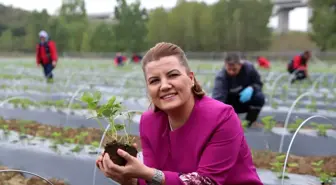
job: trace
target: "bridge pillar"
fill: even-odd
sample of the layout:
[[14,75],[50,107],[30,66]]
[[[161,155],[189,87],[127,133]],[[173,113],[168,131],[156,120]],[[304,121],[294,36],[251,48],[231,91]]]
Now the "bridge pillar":
[[281,33],[285,33],[289,31],[289,12],[294,8],[281,8],[280,10],[279,8],[278,15],[278,25],[277,32]]

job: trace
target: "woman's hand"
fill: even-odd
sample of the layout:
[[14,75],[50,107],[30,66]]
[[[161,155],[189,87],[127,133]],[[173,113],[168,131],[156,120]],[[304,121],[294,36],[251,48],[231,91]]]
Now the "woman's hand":
[[118,149],[117,153],[127,161],[127,164],[124,166],[120,166],[113,163],[108,154],[104,154],[103,161],[104,169],[108,169],[108,172],[115,174],[118,174],[118,176],[121,176],[127,179],[132,178],[139,178],[151,180],[151,179],[154,174],[154,170],[146,166],[139,160],[135,157],[132,156],[124,150]]
[[109,168],[104,165],[103,162],[104,156],[109,156],[107,155],[109,154],[105,155],[103,152],[98,158],[96,161],[96,164],[97,166],[103,173],[106,177],[110,178],[115,181],[119,183],[120,184],[125,185],[126,183],[126,181],[130,181],[130,179],[128,179],[124,178],[121,174],[115,173],[114,172],[109,170]]
[[96,162],[98,168],[103,172],[105,176],[110,178],[116,181],[121,184],[128,184],[128,182],[135,178],[135,179],[139,178],[147,180],[151,180],[154,175],[154,169],[150,168],[146,166],[139,160],[135,157],[131,156],[130,154],[125,151],[118,149],[117,153],[127,161],[127,164],[124,166],[120,166],[116,164],[114,164],[109,155],[106,153],[99,156]]

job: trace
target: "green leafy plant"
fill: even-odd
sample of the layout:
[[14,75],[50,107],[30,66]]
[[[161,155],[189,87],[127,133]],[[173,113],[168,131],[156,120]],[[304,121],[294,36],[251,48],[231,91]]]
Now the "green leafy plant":
[[[275,162],[273,162],[269,165],[273,166],[271,168],[272,171],[276,173],[277,177],[277,178],[282,179],[282,177],[286,179],[289,179],[289,177],[290,176],[286,175],[287,169],[285,172],[284,176],[282,176],[283,167],[284,165],[284,161],[286,156],[284,155],[279,155],[277,156],[276,157]],[[297,163],[287,163],[287,167],[296,167],[298,166]]]
[[261,119],[261,120],[264,126],[264,130],[267,131],[271,131],[274,126],[276,125],[276,121],[274,120],[273,116],[266,116]]
[[7,124],[3,124],[5,125],[2,125],[2,129],[4,133],[5,136],[8,136],[10,132],[9,130],[9,126]]
[[54,140],[55,143],[58,144],[64,144],[65,142],[64,138],[63,137],[61,132],[53,132],[51,135]]
[[310,125],[314,126],[317,130],[319,136],[327,136],[327,131],[328,129],[332,129],[334,127],[330,124],[321,124],[313,123]]
[[278,103],[274,101],[272,101],[271,106],[273,109],[277,109],[278,107]]
[[311,98],[311,104],[307,105],[306,108],[310,110],[312,112],[317,112],[316,102],[316,98]]
[[283,85],[282,92],[280,96],[281,100],[285,101],[288,97],[288,86],[287,85]]
[[300,119],[296,119],[294,123],[288,125],[288,130],[290,133],[294,133],[300,125],[304,120]]
[[[116,101],[116,97],[112,96],[105,104],[99,105],[98,104],[100,101],[102,96],[100,92],[98,91],[93,93],[86,92],[82,95],[81,100],[87,104],[88,108],[94,116],[91,117],[96,119],[103,131],[105,129],[99,119],[104,119],[108,121],[110,127],[107,131],[106,135],[112,138],[112,141],[106,144],[104,148],[105,148],[104,152],[108,153],[114,163],[122,166],[126,165],[126,160],[118,155],[117,151],[119,148],[124,150],[136,158],[137,152],[136,148],[131,145],[130,138],[126,130],[126,124],[120,124],[115,122],[117,116],[122,115],[126,115],[130,124],[131,123],[130,118],[130,114],[127,112],[123,112],[122,109],[121,103]],[[118,131],[124,131],[125,135],[123,136],[118,136]]]
[[326,93],[323,93],[323,99],[325,103],[328,103],[328,93],[324,92]]
[[330,185],[332,185],[334,182],[333,177],[335,174],[336,173],[331,173],[329,174],[323,171],[323,167],[324,161],[322,160],[318,160],[320,161],[312,162],[311,164],[315,173],[316,173],[320,180],[321,184]]
[[[101,92],[97,91],[93,93],[87,92],[86,92],[82,95],[81,100],[86,103],[87,103],[88,108],[94,116],[93,117],[94,119],[95,117],[102,130],[105,130],[100,120],[100,119],[104,118],[108,121],[110,125],[110,129],[108,130],[107,135],[111,136],[113,139],[119,142],[123,142],[126,144],[131,144],[129,143],[128,142],[128,135],[126,131],[126,140],[123,140],[124,137],[118,137],[118,131],[126,130],[125,129],[125,125],[123,124],[119,124],[115,123],[115,119],[117,116],[122,114],[122,108],[121,103],[117,102],[116,103],[116,98],[117,97],[113,96],[106,102],[108,103],[98,106],[98,104],[102,98]],[[119,139],[121,138],[122,140]]]
[[245,132],[248,126],[248,121],[246,120],[242,120],[241,123],[244,130]]
[[84,145],[85,143],[85,138],[90,134],[87,132],[81,132],[81,133],[75,136],[75,140],[77,140],[77,143],[80,145]]

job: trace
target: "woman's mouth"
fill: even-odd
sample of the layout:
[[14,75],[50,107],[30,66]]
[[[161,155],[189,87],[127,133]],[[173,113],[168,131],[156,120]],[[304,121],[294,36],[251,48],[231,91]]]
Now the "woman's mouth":
[[171,93],[167,94],[163,96],[159,97],[164,100],[168,100],[176,96],[178,94],[176,93]]

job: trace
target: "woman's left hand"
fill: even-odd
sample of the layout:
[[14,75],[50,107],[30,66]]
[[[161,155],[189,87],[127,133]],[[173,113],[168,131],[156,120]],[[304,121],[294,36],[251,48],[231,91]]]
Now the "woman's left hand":
[[118,149],[117,153],[127,161],[127,164],[124,166],[120,166],[116,164],[114,164],[110,158],[110,157],[106,152],[105,154],[102,161],[103,167],[102,172],[103,170],[105,174],[116,174],[117,176],[121,176],[126,179],[133,178],[140,178],[144,179],[148,178],[154,173],[152,169],[146,166],[139,160],[135,157],[132,156],[128,153],[123,150],[119,149]]

